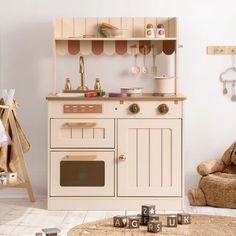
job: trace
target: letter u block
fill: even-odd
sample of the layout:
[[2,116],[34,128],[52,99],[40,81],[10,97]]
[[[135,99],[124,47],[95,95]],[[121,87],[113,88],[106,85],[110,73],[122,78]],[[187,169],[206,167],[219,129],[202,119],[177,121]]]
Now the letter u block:
[[168,216],[167,217],[167,227],[177,227],[177,215],[170,215]]

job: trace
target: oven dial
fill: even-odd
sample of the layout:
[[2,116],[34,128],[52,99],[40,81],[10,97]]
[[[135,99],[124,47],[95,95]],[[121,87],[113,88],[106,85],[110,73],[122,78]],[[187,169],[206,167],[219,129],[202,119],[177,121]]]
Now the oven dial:
[[131,104],[129,107],[129,111],[134,114],[135,114],[139,113],[140,109],[139,105],[135,103]]
[[169,111],[169,107],[165,104],[160,104],[157,109],[158,109],[158,112],[162,114],[167,114]]

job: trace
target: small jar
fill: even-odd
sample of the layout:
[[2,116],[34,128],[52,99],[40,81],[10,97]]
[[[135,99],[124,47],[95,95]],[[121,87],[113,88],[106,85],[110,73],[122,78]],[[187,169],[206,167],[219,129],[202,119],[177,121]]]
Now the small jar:
[[97,91],[101,91],[101,87],[100,80],[99,78],[96,78],[94,86],[94,90]]
[[162,24],[158,24],[157,27],[156,37],[159,38],[164,38],[165,36],[165,32],[164,25]]
[[146,38],[154,38],[154,32],[153,25],[151,24],[147,24],[146,29]]
[[66,78],[65,87],[63,88],[67,91],[70,91],[71,90],[71,86],[70,79],[68,78]]

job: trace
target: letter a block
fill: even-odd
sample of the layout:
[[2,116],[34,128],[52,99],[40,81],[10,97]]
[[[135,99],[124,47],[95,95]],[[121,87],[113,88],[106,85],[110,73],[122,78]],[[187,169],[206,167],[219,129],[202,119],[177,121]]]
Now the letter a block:
[[132,229],[139,228],[140,224],[140,218],[138,217],[130,217],[129,216],[128,227]]
[[178,224],[184,225],[185,224],[191,224],[191,215],[186,213],[181,213],[177,215],[178,219]]
[[155,214],[155,205],[142,205],[142,216],[150,216]]
[[116,227],[126,227],[127,223],[127,217],[125,216],[114,216],[113,219],[113,226]]
[[154,220],[150,221],[149,220],[147,227],[147,231],[150,232],[154,233],[161,232],[162,230],[162,222]]
[[168,216],[167,217],[167,227],[177,227],[177,215],[170,215]]

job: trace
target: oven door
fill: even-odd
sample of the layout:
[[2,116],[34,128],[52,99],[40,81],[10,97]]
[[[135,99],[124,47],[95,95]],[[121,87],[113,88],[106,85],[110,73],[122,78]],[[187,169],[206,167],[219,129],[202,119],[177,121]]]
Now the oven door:
[[114,152],[51,152],[50,167],[51,172],[50,185],[50,196],[114,196]]

